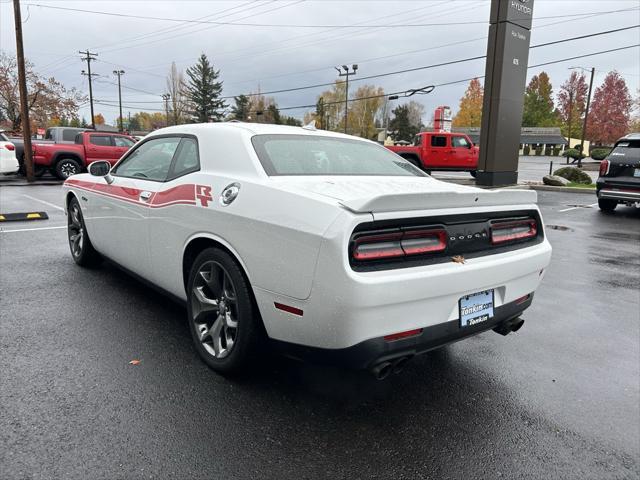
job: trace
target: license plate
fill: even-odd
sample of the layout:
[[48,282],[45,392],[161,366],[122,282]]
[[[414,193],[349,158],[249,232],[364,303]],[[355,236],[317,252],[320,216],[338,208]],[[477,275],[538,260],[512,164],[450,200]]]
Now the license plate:
[[494,316],[494,289],[480,292],[462,297],[459,301],[460,319],[460,327],[468,327],[488,320]]
[[636,168],[635,167],[633,176],[636,177],[640,177],[640,168]]

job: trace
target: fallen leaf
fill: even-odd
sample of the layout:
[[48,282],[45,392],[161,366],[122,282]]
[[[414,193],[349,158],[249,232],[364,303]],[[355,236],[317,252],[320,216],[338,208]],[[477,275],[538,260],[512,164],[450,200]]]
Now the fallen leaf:
[[134,359],[129,362],[130,365],[138,365],[142,362],[140,360]]
[[457,255],[452,257],[452,261],[455,263],[460,263],[464,264],[465,262],[465,260],[463,256],[461,255]]

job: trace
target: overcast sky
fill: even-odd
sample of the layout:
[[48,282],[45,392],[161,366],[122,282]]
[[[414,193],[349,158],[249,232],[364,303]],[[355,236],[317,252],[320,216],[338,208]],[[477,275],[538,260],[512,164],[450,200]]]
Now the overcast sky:
[[[236,1],[210,0],[126,0],[114,1],[22,0],[22,8],[25,54],[39,72],[88,93],[87,81],[79,72],[87,66],[79,58],[78,50],[88,49],[98,54],[98,60],[92,64],[93,72],[102,76],[94,81],[94,99],[117,105],[117,88],[112,70],[122,68],[124,113],[164,108],[160,96],[165,90],[165,77],[173,60],[181,70],[187,68],[204,52],[220,71],[225,95],[284,89],[334,81],[336,77],[335,65],[358,63],[359,68],[352,87],[367,83],[382,86],[387,93],[484,75],[484,59],[357,82],[358,77],[417,67],[485,54],[490,2],[479,0],[385,0],[240,0]],[[535,0],[531,45],[640,24],[640,0]],[[569,66],[596,67],[595,87],[600,84],[608,71],[615,69],[624,77],[634,97],[640,85],[640,48],[622,51],[530,69],[529,78],[543,69],[550,75],[555,94],[570,72]],[[640,43],[640,28],[534,49],[530,52],[529,65]],[[425,122],[429,121],[436,105],[449,105],[456,111],[467,83],[438,87],[429,95],[412,97],[426,106]],[[10,1],[0,0],[0,49],[15,54],[13,7]],[[317,95],[328,87],[273,94],[280,108],[315,103]],[[170,21],[162,18],[208,22],[270,24],[325,25],[321,28],[273,27]],[[101,112],[110,124],[117,118],[117,106],[96,105],[96,113]],[[162,19],[132,18],[54,9],[47,6]],[[400,26],[410,24],[440,24],[454,22],[479,22],[460,25]],[[282,112],[301,118],[308,108]],[[580,14],[627,9],[622,12],[576,16]],[[356,25],[352,28],[328,28],[333,25]],[[88,107],[83,107],[80,113],[89,119]]]

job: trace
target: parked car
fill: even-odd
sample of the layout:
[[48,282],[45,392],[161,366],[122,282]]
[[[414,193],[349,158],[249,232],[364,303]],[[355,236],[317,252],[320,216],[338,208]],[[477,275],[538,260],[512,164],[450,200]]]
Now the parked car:
[[400,368],[413,356],[492,328],[504,335],[522,326],[521,313],[530,306],[551,254],[534,191],[480,189],[439,182],[375,142],[312,128],[240,123],[219,123],[174,126],[156,131],[137,143],[111,170],[108,162],[94,162],[87,173],[66,179],[64,204],[68,214],[68,239],[73,260],[81,266],[95,265],[104,256],[187,304],[188,319],[196,350],[208,365],[221,373],[235,373],[258,357],[261,345],[267,344],[301,358],[316,357],[348,366],[370,369],[379,379]]
[[[62,143],[71,144],[75,142],[75,138],[78,133],[89,130],[87,128],[65,127],[51,127],[46,130],[44,139],[32,139],[32,145],[38,144],[57,143]],[[21,170],[24,170],[24,141],[22,137],[11,137],[10,139],[16,148],[16,156],[20,165]],[[36,174],[40,175],[45,172],[43,170],[36,169]]]
[[447,171],[469,171],[475,178],[478,162],[479,150],[467,135],[458,133],[444,132],[423,132],[415,136],[414,145],[404,146],[387,146],[388,149],[396,153],[418,167],[428,172],[440,170]]
[[19,168],[18,162],[15,153],[15,147],[13,143],[9,141],[9,139],[3,131],[0,131],[0,174],[7,174],[16,173]]
[[608,212],[613,211],[619,203],[640,207],[640,133],[632,133],[618,140],[609,154],[600,164],[599,177],[596,182],[596,190],[599,208]]
[[125,152],[135,144],[135,140],[127,135],[89,131],[85,131],[77,134],[73,144],[42,144],[38,143],[33,145],[33,160],[36,168],[51,170],[57,176],[62,179],[83,172],[92,162],[103,160],[113,165]]

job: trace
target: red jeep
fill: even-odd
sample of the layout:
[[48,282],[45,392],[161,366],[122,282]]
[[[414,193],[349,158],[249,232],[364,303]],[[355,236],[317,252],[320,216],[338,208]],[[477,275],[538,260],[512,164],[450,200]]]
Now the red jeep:
[[459,133],[443,132],[422,132],[415,136],[414,145],[402,146],[387,146],[387,148],[429,173],[434,170],[447,171],[469,171],[475,177],[478,161],[479,149],[473,143],[467,135]]
[[38,144],[33,144],[33,159],[36,175],[41,175],[44,171],[49,170],[63,180],[86,169],[90,163],[100,160],[106,160],[113,166],[129,148],[135,144],[135,139],[129,136],[120,134],[103,132],[86,131],[77,134],[73,144],[62,144],[58,143]]

